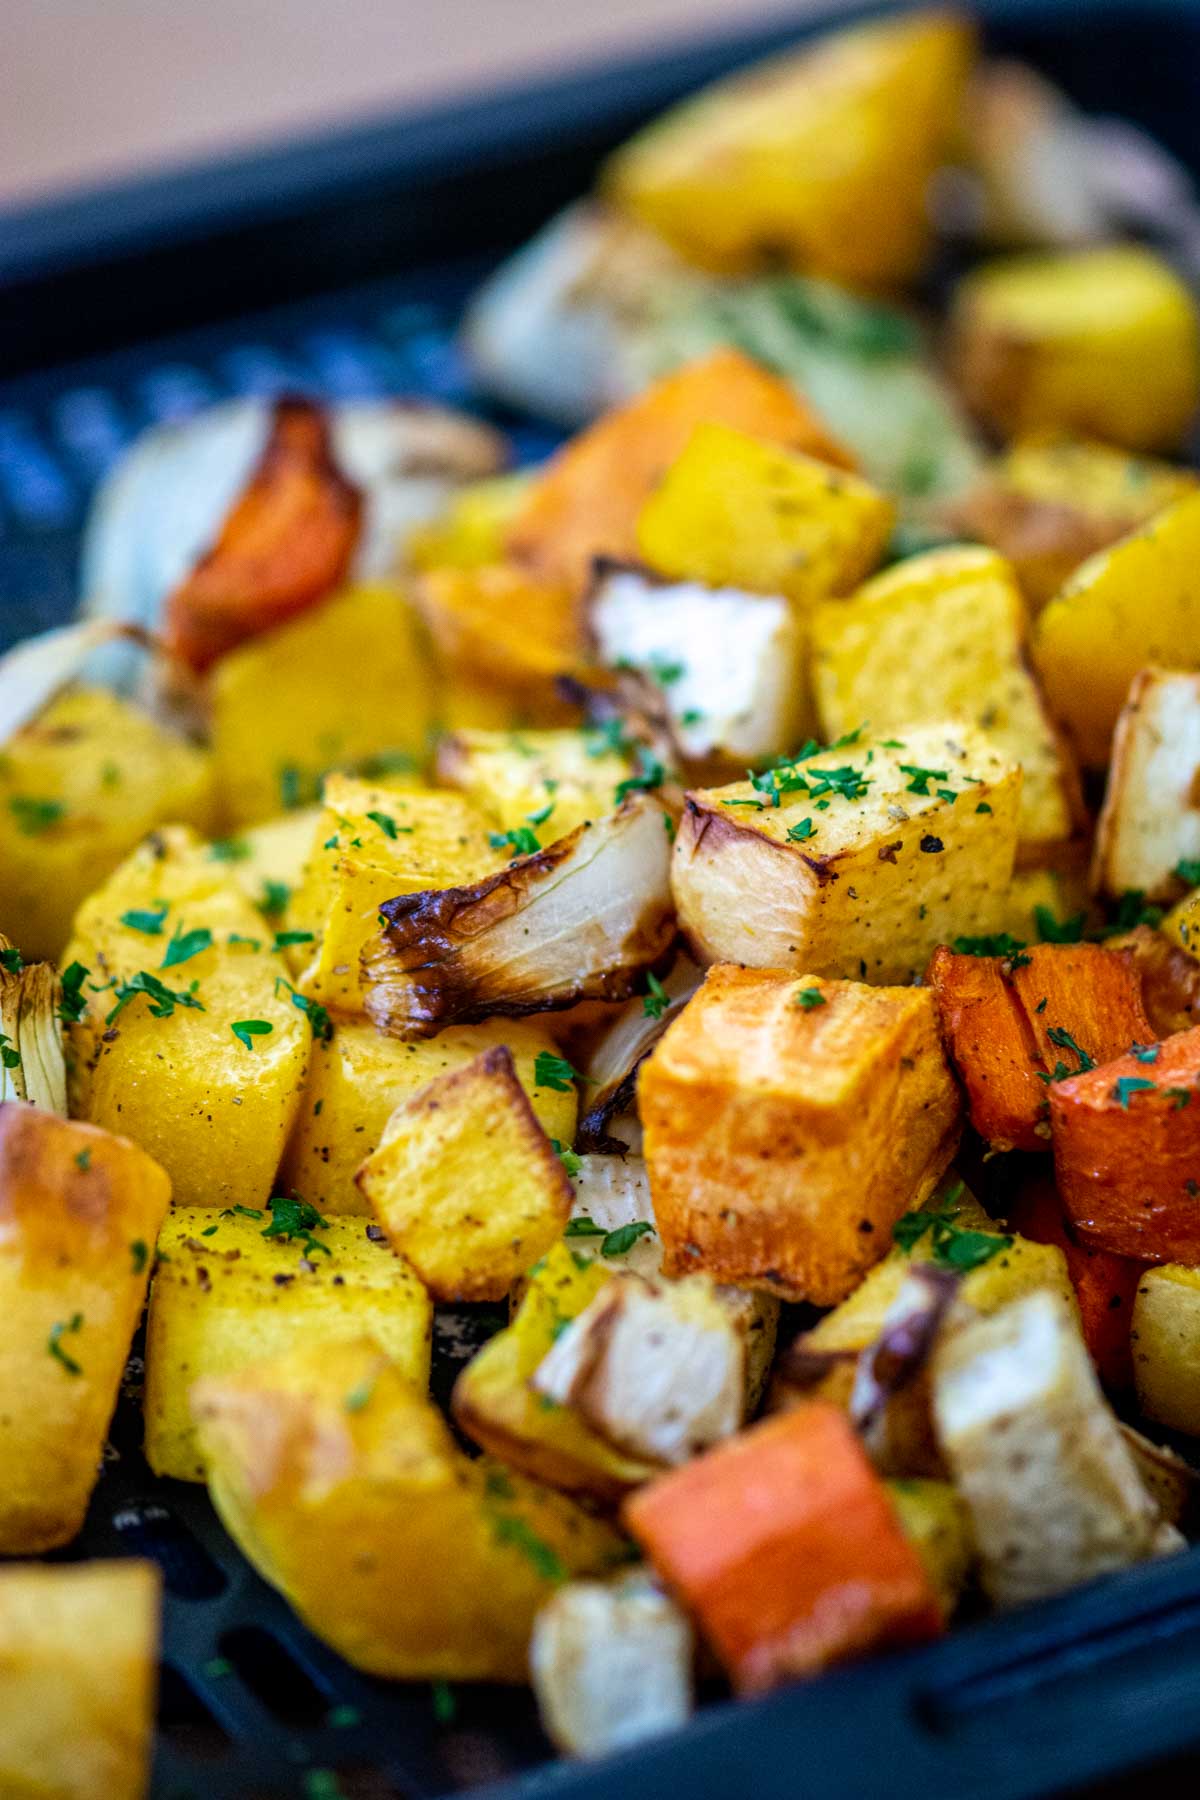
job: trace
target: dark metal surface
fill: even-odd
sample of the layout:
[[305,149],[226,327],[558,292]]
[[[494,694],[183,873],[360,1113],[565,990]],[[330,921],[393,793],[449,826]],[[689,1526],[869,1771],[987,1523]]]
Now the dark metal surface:
[[[93,485],[143,424],[186,414],[220,395],[302,387],[331,398],[421,392],[487,412],[453,346],[462,299],[496,258],[586,185],[597,158],[646,115],[698,82],[799,35],[778,21],[760,30],[345,134],[246,162],[220,165],[0,219],[0,334],[9,378],[0,383],[0,645],[67,616],[73,604],[78,530]],[[429,1686],[380,1683],[357,1674],[312,1637],[231,1546],[200,1488],[152,1480],[140,1455],[140,1413],[132,1391],[118,1409],[113,1448],[73,1557],[141,1553],[159,1560],[166,1578],[164,1669],[154,1800],[413,1800],[485,1783],[514,1799],[545,1793],[577,1800],[656,1800],[673,1793],[714,1800],[748,1789],[757,1800],[976,1796],[1008,1800],[1071,1790],[1130,1795],[1153,1763],[1174,1757],[1161,1791],[1194,1787],[1200,1743],[1200,1552],[1124,1574],[1021,1614],[969,1627],[927,1649],[850,1668],[751,1706],[710,1706],[685,1733],[593,1769],[548,1762],[529,1696],[520,1690],[458,1688],[451,1721]],[[1031,58],[1087,107],[1145,124],[1192,169],[1200,172],[1200,10],[1184,0],[1135,5],[1093,0],[984,0],[989,46]],[[541,455],[554,438],[536,422],[507,419],[521,457]],[[443,1394],[455,1370],[447,1333],[434,1376]]]

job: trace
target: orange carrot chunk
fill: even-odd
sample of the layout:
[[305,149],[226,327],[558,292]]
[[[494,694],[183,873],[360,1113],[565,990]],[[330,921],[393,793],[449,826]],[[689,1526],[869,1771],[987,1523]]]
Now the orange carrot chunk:
[[1115,1254],[1156,1262],[1200,1264],[1200,1029],[1196,1027],[1052,1085],[1050,1092],[1052,1139],[1058,1185],[1070,1223],[1082,1241]]
[[358,542],[362,510],[362,493],[344,478],[334,460],[328,423],[320,409],[307,400],[285,398],[276,403],[268,440],[252,476],[224,520],[216,541],[168,598],[163,636],[170,651],[200,673],[239,643],[302,612],[329,594],[345,577]]
[[917,1552],[905,1536],[885,1490],[842,1412],[815,1400],[771,1418],[635,1493],[624,1505],[624,1520],[663,1578],[695,1617],[740,1693],[757,1693],[874,1648],[925,1640],[942,1629],[942,1611]]

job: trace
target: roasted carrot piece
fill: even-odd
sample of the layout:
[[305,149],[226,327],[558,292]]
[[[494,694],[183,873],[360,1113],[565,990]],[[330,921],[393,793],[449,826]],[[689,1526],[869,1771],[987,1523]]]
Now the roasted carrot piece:
[[1076,1242],[1069,1229],[1054,1179],[1037,1174],[1026,1181],[1007,1209],[1009,1225],[1023,1236],[1041,1244],[1056,1245],[1063,1251],[1079,1308],[1085,1342],[1102,1383],[1111,1390],[1126,1390],[1133,1384],[1130,1332],[1133,1304],[1140,1278],[1147,1266],[1146,1262]]
[[697,424],[719,423],[848,469],[854,461],[789,385],[735,349],[724,346],[654,383],[632,401],[607,413],[559,452],[529,493],[509,531],[508,551],[550,579],[562,581],[579,594],[590,579],[593,559],[600,555],[627,560],[637,558],[636,522],[643,505],[664,473],[683,451]]
[[663,1578],[694,1615],[740,1693],[756,1693],[874,1647],[924,1640],[941,1630],[942,1611],[917,1552],[906,1537],[883,1486],[845,1417],[836,1407],[814,1400],[759,1424],[634,1494],[625,1503],[624,1520]]
[[967,1092],[972,1125],[993,1148],[1036,1151],[1048,1148],[1047,1088],[1053,1081],[1121,1054],[1133,1043],[1151,1043],[1155,1035],[1143,1008],[1139,976],[1129,951],[1115,952],[1091,943],[1039,945],[1004,958],[961,955],[941,946],[934,954],[925,977],[936,994],[944,1042]]
[[242,641],[287,620],[322,599],[345,578],[359,538],[363,495],[343,475],[334,461],[328,422],[321,410],[308,400],[285,398],[277,402],[267,442],[250,480],[225,518],[215,542],[167,599],[164,638],[170,651],[200,672]]
[[1057,1180],[1067,1216],[1080,1239],[1103,1250],[1155,1262],[1200,1263],[1200,1029],[1195,1026],[1139,1053],[1124,1055],[1050,1087],[1052,1138]]

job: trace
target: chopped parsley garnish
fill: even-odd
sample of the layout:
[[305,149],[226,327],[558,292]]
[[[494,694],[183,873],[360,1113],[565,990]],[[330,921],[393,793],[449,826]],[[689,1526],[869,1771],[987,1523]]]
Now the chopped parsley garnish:
[[333,1026],[327,1009],[321,1004],[300,993],[282,976],[277,976],[275,984],[275,992],[277,997],[281,986],[289,993],[293,1005],[306,1015],[314,1037],[324,1042],[332,1036]]
[[1135,1042],[1130,1047],[1129,1053],[1140,1063],[1147,1064],[1154,1064],[1158,1059],[1161,1048],[1157,1043],[1145,1045]]
[[615,787],[613,802],[615,806],[620,806],[629,795],[641,791],[647,791],[660,787],[666,779],[666,770],[660,760],[644,745],[638,744],[633,748],[638,771],[619,782]]
[[1164,915],[1163,907],[1146,903],[1144,892],[1140,890],[1127,890],[1119,898],[1113,919],[1096,934],[1101,939],[1131,930],[1143,924],[1153,928],[1159,925]]
[[662,816],[665,831],[670,843],[674,843],[677,832],[676,822],[670,813],[664,812]]
[[810,987],[798,990],[794,998],[795,1005],[804,1010],[810,1010],[827,1005],[827,999],[819,989]]
[[650,672],[655,680],[664,687],[672,685],[682,678],[686,672],[686,664],[653,656],[650,661]]
[[602,1236],[606,1234],[604,1228],[598,1225],[588,1215],[582,1215],[570,1219],[565,1227],[564,1236],[568,1238]]
[[130,1248],[132,1264],[132,1273],[136,1276],[140,1276],[145,1270],[149,1255],[148,1247],[144,1240],[138,1239],[132,1241]]
[[932,1233],[930,1248],[933,1261],[943,1267],[966,1273],[978,1267],[1012,1246],[1013,1238],[1008,1235],[980,1231],[958,1226],[951,1211],[936,1213],[918,1210],[905,1214],[893,1227],[893,1236],[899,1247],[909,1254],[928,1232]]
[[543,806],[535,811],[525,815],[526,822],[532,827],[539,827],[547,821],[555,810],[556,802],[552,799]]
[[65,1024],[77,1023],[86,1012],[87,1002],[82,989],[90,970],[75,960],[63,972],[60,979],[61,994],[57,1010],[59,1021]]
[[1140,1077],[1120,1077],[1111,1091],[1111,1097],[1117,1100],[1122,1109],[1128,1111],[1131,1096],[1139,1092],[1157,1089],[1157,1084],[1148,1078]]
[[1078,1062],[1078,1073],[1097,1067],[1094,1059],[1078,1044],[1070,1033],[1062,1027],[1047,1027],[1047,1039],[1057,1047],[1065,1049],[1074,1054]]
[[65,816],[66,808],[61,801],[19,795],[9,797],[9,808],[20,831],[26,836],[36,836],[44,833]]
[[261,940],[257,938],[238,933],[231,933],[226,941],[229,946],[245,946],[255,952],[261,950]]
[[929,781],[946,781],[950,775],[948,770],[924,768],[918,765],[899,765],[900,772],[911,776],[905,790],[920,796],[929,796]]
[[788,828],[786,834],[786,840],[790,842],[804,842],[811,838],[816,832],[811,817],[807,817]]
[[242,839],[229,838],[214,841],[210,844],[209,855],[211,859],[229,862],[246,860],[252,855],[251,846]]
[[[550,1138],[551,1146],[555,1153],[560,1159],[568,1176],[573,1177],[578,1175],[582,1167],[582,1158],[571,1148],[562,1144],[558,1139]],[[571,1235],[569,1224],[566,1235]]]
[[[952,949],[957,954],[979,957],[998,957],[1004,959],[1016,958],[1025,948],[1024,943],[1006,932],[976,936],[959,936],[953,940]],[[1030,960],[1024,957],[1018,966],[1022,966]]]
[[540,1577],[550,1582],[561,1583],[567,1579],[567,1571],[557,1552],[538,1535],[525,1519],[516,1514],[493,1512],[491,1522],[495,1543],[502,1545],[509,1545],[518,1550],[526,1557]]
[[352,1414],[360,1412],[367,1406],[375,1390],[376,1378],[373,1376],[356,1384],[345,1396],[343,1404],[345,1411]]
[[642,1237],[653,1232],[655,1227],[648,1221],[635,1221],[614,1229],[605,1235],[600,1247],[601,1255],[605,1257],[615,1257],[624,1254]]
[[989,803],[983,802],[979,802],[974,809],[976,814],[992,814],[993,810]]
[[211,947],[212,943],[212,932],[207,928],[197,928],[185,933],[177,928],[169,943],[162,963],[160,967],[164,970],[180,965]]
[[1200,886],[1200,859],[1193,859],[1183,858],[1176,864],[1173,873],[1189,887]]
[[558,1092],[569,1092],[572,1083],[581,1078],[569,1061],[552,1052],[539,1051],[535,1061],[535,1086]]
[[276,932],[272,947],[273,951],[278,952],[289,946],[305,944],[315,942],[315,934],[309,931],[301,930],[287,930]]
[[92,1152],[90,1148],[84,1148],[75,1155],[74,1160],[76,1167],[82,1172],[87,1172],[90,1167]]
[[262,894],[258,904],[260,909],[267,917],[280,916],[287,906],[291,890],[287,884],[266,878],[263,883]]
[[1160,1091],[1174,1100],[1174,1110],[1180,1110],[1189,1105],[1192,1097],[1193,1090],[1179,1086],[1169,1086]]
[[25,966],[21,953],[14,945],[0,949],[0,969],[14,975],[20,974]]
[[21,1059],[19,1052],[13,1047],[7,1034],[0,1032],[0,1068],[11,1069],[21,1066]]
[[311,1204],[297,1197],[274,1196],[269,1200],[268,1205],[272,1216],[270,1224],[260,1234],[265,1238],[300,1242],[306,1257],[316,1250],[327,1256],[331,1254],[329,1247],[313,1235],[315,1230],[328,1228],[328,1222]]
[[120,923],[128,928],[149,936],[158,936],[162,934],[164,922],[169,909],[165,903],[159,910],[131,909],[120,916]]
[[270,1022],[256,1019],[238,1020],[231,1024],[231,1032],[248,1051],[254,1049],[254,1038],[271,1034],[274,1028]]
[[146,995],[150,1003],[149,1010],[153,1017],[162,1018],[171,1016],[177,1007],[205,1011],[204,1005],[196,996],[197,982],[193,982],[187,990],[174,990],[165,985],[155,974],[142,970],[127,981],[118,984],[115,991],[115,1004],[107,1016],[106,1025],[111,1026],[123,1010],[140,994]]
[[[625,737],[622,721],[617,718],[610,718],[587,728],[587,753],[589,757],[598,758],[610,753],[623,754],[632,747]],[[526,750],[525,754],[533,754],[532,750]],[[513,739],[515,749],[519,747]]]
[[82,1374],[81,1366],[62,1345],[63,1336],[77,1334],[83,1325],[83,1315],[77,1312],[67,1321],[58,1322],[51,1326],[47,1344],[48,1353],[61,1363],[65,1370],[74,1377]]
[[542,847],[535,831],[524,825],[503,833],[489,833],[489,843],[493,849],[512,848],[516,856],[533,855]]
[[389,815],[381,811],[372,810],[367,812],[365,816],[375,824],[389,839],[396,840],[398,833],[398,828],[394,819]]
[[1040,939],[1044,942],[1059,944],[1077,943],[1082,939],[1086,916],[1083,912],[1060,922],[1047,906],[1038,904],[1034,909],[1034,915]]
[[670,1003],[669,997],[661,983],[651,972],[647,977],[648,992],[643,998],[643,1015],[648,1018],[659,1020]]

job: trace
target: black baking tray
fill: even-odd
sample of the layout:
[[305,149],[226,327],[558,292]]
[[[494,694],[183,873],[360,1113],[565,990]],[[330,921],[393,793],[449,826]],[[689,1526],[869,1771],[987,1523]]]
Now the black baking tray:
[[[843,11],[770,23],[402,116],[272,150],[0,215],[0,644],[67,618],[74,603],[80,523],[93,486],[137,429],[228,394],[301,388],[331,398],[416,392],[468,406],[510,429],[519,457],[540,456],[556,441],[551,427],[489,408],[455,349],[455,325],[467,294],[500,258],[589,183],[598,159],[655,110],[717,74],[852,16]],[[495,1796],[601,1800],[719,1800],[748,1789],[759,1800],[829,1796],[913,1800],[966,1795],[1005,1800],[1067,1792],[1195,1791],[1200,1770],[1200,1551],[1130,1571],[1010,1616],[978,1623],[922,1650],[878,1658],[749,1705],[711,1704],[685,1731],[593,1768],[553,1762],[524,1691],[458,1686],[451,1704],[425,1684],[387,1684],[358,1674],[312,1637],[232,1547],[200,1488],[153,1480],[141,1457],[135,1357],[86,1527],[64,1558],[141,1554],[157,1559],[165,1576],[163,1662],[154,1800],[414,1800],[480,1786]],[[1200,8],[1186,0],[1127,3],[982,0],[987,47],[1030,59],[1086,108],[1140,123],[1200,176]],[[445,1397],[459,1356],[498,1323],[487,1311],[438,1323],[434,1387]]]

